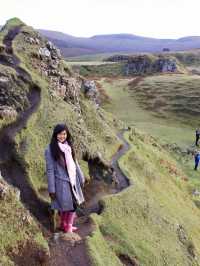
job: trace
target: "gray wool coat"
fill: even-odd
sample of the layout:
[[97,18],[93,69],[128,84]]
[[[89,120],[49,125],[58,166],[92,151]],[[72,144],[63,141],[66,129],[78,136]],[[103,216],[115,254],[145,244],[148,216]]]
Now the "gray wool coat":
[[[56,161],[53,158],[51,154],[50,146],[49,144],[45,151],[46,168],[46,172],[48,183],[48,189],[49,193],[54,193],[56,194],[56,198],[55,200],[51,202],[51,207],[52,209],[56,209],[62,211],[69,211],[74,209],[73,206],[73,200],[72,191],[70,185],[70,180],[67,172],[65,168]],[[79,205],[84,202],[84,198],[81,187],[84,184],[85,180],[83,173],[79,165],[77,160],[75,161],[76,167],[76,183],[73,191],[77,192],[73,194],[78,204]]]

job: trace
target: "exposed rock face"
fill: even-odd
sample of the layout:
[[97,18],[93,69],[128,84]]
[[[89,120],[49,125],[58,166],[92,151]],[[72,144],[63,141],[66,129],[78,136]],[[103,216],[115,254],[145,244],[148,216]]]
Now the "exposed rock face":
[[150,59],[148,57],[144,56],[139,56],[135,57],[129,57],[128,61],[127,62],[124,67],[124,69],[125,75],[138,74],[138,73],[142,74],[150,72],[151,67],[152,63]]
[[34,55],[32,62],[34,68],[40,71],[41,75],[46,77],[49,81],[49,92],[52,99],[55,97],[60,97],[64,100],[72,105],[73,110],[81,114],[80,99],[80,94],[82,90],[85,96],[93,100],[96,105],[98,106],[100,102],[99,95],[95,82],[88,80],[84,80],[78,76],[74,75],[63,68],[63,64],[61,54],[59,49],[51,42],[47,40],[38,34],[33,35],[33,32],[26,31],[28,32],[23,32],[25,35],[24,39],[28,45],[32,46],[31,48]]
[[120,62],[124,63],[122,72],[123,71],[124,75],[140,75],[144,74],[161,73],[171,72],[172,73],[178,71],[177,61],[175,58],[164,55],[154,56],[144,55],[134,56],[120,55],[117,55],[110,57],[105,61],[116,62]]
[[54,45],[53,44],[52,42],[48,41],[46,45],[46,46],[49,50],[51,54],[51,58],[54,59],[61,59],[61,54],[59,49]]
[[144,74],[160,72],[162,73],[169,72],[176,72],[177,70],[177,64],[176,60],[171,58],[159,57],[160,58],[154,60],[146,56],[136,56],[138,57],[129,58],[127,62],[124,67],[124,70],[126,75],[139,74]]
[[49,50],[47,49],[49,48],[44,47],[40,47],[39,50],[39,54],[41,57],[41,59],[45,59],[48,58],[46,59],[50,58],[51,54]]
[[50,81],[50,85],[49,89],[51,97],[55,97],[59,96],[69,103],[75,105],[74,110],[81,114],[81,110],[79,102],[79,97],[81,90],[85,95],[85,96],[93,100],[98,107],[100,102],[99,98],[99,94],[94,81],[86,80],[68,75],[61,67],[61,55],[59,50],[50,42],[46,42],[46,46],[42,48],[42,47],[39,48],[40,62],[40,67],[43,73],[48,77]]
[[[53,43],[47,40],[41,36],[34,36],[26,33],[25,39],[28,44],[32,46],[35,56],[32,62],[34,68],[40,71],[41,75],[46,77],[49,81],[49,91],[51,98],[56,97],[60,97],[64,100],[71,104],[76,106],[75,110],[79,113],[81,113],[81,109],[79,103],[79,97],[81,84],[81,80],[76,77],[74,77],[64,69],[61,60],[62,59],[60,51]],[[28,34],[28,38],[27,35]]]
[[83,80],[82,85],[82,87],[81,88],[85,95],[87,97],[91,99],[95,102],[98,107],[100,103],[99,94],[99,93],[96,87],[95,81],[91,80]]
[[[61,59],[61,55],[60,50],[55,47],[52,43],[48,41],[47,43],[46,41],[46,46],[44,47],[40,47],[39,50],[39,54],[42,60],[43,59],[49,59],[56,60]],[[30,38],[28,39],[32,39],[34,38]]]
[[154,62],[154,67],[156,72],[176,72],[177,68],[177,64],[175,59],[167,58],[164,58],[156,60],[155,64]]

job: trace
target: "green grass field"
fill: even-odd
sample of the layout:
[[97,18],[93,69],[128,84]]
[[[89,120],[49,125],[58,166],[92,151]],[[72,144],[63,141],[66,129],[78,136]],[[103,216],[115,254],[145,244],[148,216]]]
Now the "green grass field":
[[112,62],[95,61],[66,61],[66,63],[70,66],[79,65],[77,66],[83,65],[81,66],[86,66],[91,65],[89,66],[98,65],[109,64],[107,63],[112,64]]
[[[182,110],[184,107],[187,111],[188,106],[194,110],[198,109],[198,100],[200,103],[199,90],[200,80],[199,76],[191,75],[158,75],[144,78],[137,86],[136,88],[127,86],[131,79],[101,79],[100,83],[110,98],[110,102],[104,104],[104,108],[109,111],[116,114],[118,118],[127,123],[127,125],[131,125],[155,137],[158,143],[171,145],[175,143],[183,151],[189,148],[194,150],[195,132],[195,127],[199,125],[198,114],[192,116],[191,113],[182,112],[181,116],[179,116],[180,113],[173,110],[175,102],[178,107]],[[170,156],[174,157],[189,177],[190,195],[193,189],[200,189],[200,184],[199,173],[194,171],[194,159],[192,155],[182,154],[177,154],[172,151]],[[157,99],[162,99],[165,105],[165,106],[157,109],[153,108],[149,109]],[[195,99],[193,106],[192,104],[191,97]],[[164,114],[161,117],[160,113]]]
[[174,75],[157,75],[149,77],[144,78],[137,86],[130,88],[131,93],[131,97],[134,97],[143,109],[153,112],[154,116],[158,116],[167,120],[171,120],[172,118],[177,121],[183,122],[184,125],[198,126],[200,122],[196,119],[200,114],[199,106],[200,100],[200,76],[196,75]]
[[[134,125],[138,128],[154,136],[159,138],[163,142],[172,143],[176,143],[181,146],[186,147],[194,143],[194,127],[189,124],[187,118],[185,125],[183,119],[177,119],[176,113],[166,118],[157,115],[159,114],[153,110],[146,110],[146,108],[141,105],[137,97],[137,91],[134,95],[134,89],[130,89],[127,83],[131,82],[131,79],[101,79],[100,83],[102,87],[106,92],[110,98],[110,103],[105,103],[103,106],[105,109],[115,114],[120,119],[124,121],[129,125]],[[141,83],[141,89],[143,93],[144,88],[143,84],[147,84],[145,89],[153,90],[150,81],[160,79],[158,78],[165,80],[162,85],[160,81],[160,87],[154,90],[155,96],[152,92],[152,96],[150,99],[144,94],[145,99],[147,104],[151,104],[153,97],[159,97],[159,91],[170,94],[173,89],[171,86],[167,93],[165,91],[167,86],[166,81],[167,80],[166,76],[152,76],[144,79]],[[195,76],[195,82],[199,82],[200,78]],[[173,75],[168,77],[175,79],[175,75]],[[139,92],[140,83],[137,87]],[[177,78],[179,78],[179,74]]]
[[[99,54],[83,55],[82,56],[68,57],[65,59],[68,61],[79,62],[83,61],[81,62],[90,61],[103,61],[105,58],[115,55],[116,53],[99,53]],[[121,54],[128,55],[129,53],[125,53],[123,51],[121,52],[116,52],[118,53],[116,54]],[[131,54],[132,54],[134,53],[130,53]]]

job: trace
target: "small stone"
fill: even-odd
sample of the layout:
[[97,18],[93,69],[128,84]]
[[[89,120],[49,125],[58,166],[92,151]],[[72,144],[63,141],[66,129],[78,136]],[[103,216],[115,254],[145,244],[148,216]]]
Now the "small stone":
[[58,241],[60,237],[60,233],[54,233],[53,235],[53,239],[56,243]]
[[78,234],[74,233],[64,233],[61,235],[61,239],[68,242],[71,246],[75,246],[75,244],[79,244],[82,240],[82,239]]

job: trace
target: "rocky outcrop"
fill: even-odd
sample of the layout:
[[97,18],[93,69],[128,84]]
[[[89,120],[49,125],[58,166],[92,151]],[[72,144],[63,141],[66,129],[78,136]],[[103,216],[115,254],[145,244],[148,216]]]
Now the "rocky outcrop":
[[122,71],[124,75],[139,75],[157,73],[171,73],[178,72],[178,65],[179,63],[177,59],[171,56],[165,55],[140,55],[136,56],[118,55],[114,55],[114,56],[107,58],[106,61],[119,63],[119,62],[123,63],[122,66]]
[[61,59],[61,55],[60,51],[52,42],[48,41],[46,44],[47,49],[49,49],[51,56],[51,58],[55,60],[60,59]]
[[15,120],[17,116],[17,112],[13,107],[4,105],[0,105],[0,119],[7,119],[5,120],[9,119],[10,121],[10,119]]
[[166,57],[159,57],[155,59],[147,56],[137,56],[135,57],[129,58],[124,67],[125,76],[126,75],[155,73],[157,72],[161,73],[172,72],[176,72],[177,70],[177,63],[175,59]]
[[157,60],[156,60],[153,67],[155,72],[176,72],[177,70],[177,63],[175,59],[169,58],[161,58]]
[[32,65],[37,71],[39,71],[44,78],[48,79],[49,83],[49,93],[52,100],[55,97],[60,97],[67,102],[75,106],[72,108],[81,114],[81,110],[79,102],[79,97],[81,85],[81,80],[77,77],[73,76],[68,68],[63,66],[63,63],[60,51],[54,44],[38,34],[37,32],[27,30],[23,30],[24,39],[32,51],[33,55]]
[[83,79],[81,88],[84,93],[84,95],[94,101],[94,102],[98,107],[100,103],[99,93],[96,86],[95,81],[91,80],[84,80]]

